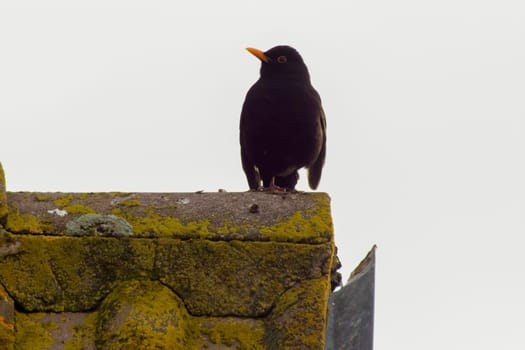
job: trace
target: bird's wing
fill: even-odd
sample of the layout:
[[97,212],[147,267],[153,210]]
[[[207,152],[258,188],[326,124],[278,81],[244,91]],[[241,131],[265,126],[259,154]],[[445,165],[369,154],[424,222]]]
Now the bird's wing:
[[[242,166],[248,182],[250,190],[255,190],[259,189],[261,179],[258,171],[248,155],[249,151],[246,137],[247,129],[249,121],[247,119],[249,113],[254,113],[251,111],[247,110],[247,105],[246,100],[241,111],[240,126],[240,136],[241,156]],[[249,99],[249,95],[245,98]]]
[[241,147],[241,156],[242,166],[246,176],[249,186],[250,190],[256,190],[259,188],[260,184],[260,175],[253,164],[249,161],[242,146]]
[[315,190],[319,184],[325,160],[326,150],[326,120],[324,111],[321,106],[320,117],[320,122],[322,138],[322,142],[321,149],[317,158],[312,165],[308,168],[308,182],[310,187]]

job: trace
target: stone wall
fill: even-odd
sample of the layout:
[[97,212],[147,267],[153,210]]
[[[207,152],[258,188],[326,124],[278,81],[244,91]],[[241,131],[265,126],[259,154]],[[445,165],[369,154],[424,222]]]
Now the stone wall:
[[0,349],[283,349],[323,349],[332,267],[336,262],[329,198],[325,193],[303,193],[280,195],[259,193],[60,193],[6,192],[3,173],[0,167]]

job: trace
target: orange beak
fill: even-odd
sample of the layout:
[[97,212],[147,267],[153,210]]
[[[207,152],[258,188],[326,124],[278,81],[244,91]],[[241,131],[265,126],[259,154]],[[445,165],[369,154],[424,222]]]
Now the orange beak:
[[249,48],[251,47],[245,49],[258,58],[262,61],[266,63],[270,62],[269,61],[269,58],[260,50],[253,48]]

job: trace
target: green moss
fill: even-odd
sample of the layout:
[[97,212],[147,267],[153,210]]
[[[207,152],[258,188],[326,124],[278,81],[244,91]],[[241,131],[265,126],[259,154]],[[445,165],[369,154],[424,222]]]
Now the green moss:
[[74,197],[73,194],[68,194],[55,199],[54,204],[58,207],[64,207],[70,204]]
[[16,320],[17,330],[15,348],[18,350],[24,350],[45,349],[53,345],[54,341],[50,335],[50,331],[56,328],[56,325],[52,323],[47,323],[37,322],[45,315],[41,313],[28,314],[20,313],[16,313]]
[[9,206],[8,221],[7,219],[6,228],[7,230],[12,232],[19,233],[42,234],[51,228],[49,221],[41,219],[34,215],[28,214],[20,214],[18,208],[13,206]]
[[67,214],[84,214],[95,213],[95,210],[92,209],[88,207],[86,207],[80,204],[76,204],[72,205],[66,206],[62,209],[65,210],[69,213]]

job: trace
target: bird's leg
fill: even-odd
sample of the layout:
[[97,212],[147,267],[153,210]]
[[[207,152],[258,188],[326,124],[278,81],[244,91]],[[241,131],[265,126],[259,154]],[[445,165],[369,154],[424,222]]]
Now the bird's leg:
[[264,191],[273,194],[282,194],[287,192],[287,189],[282,187],[277,186],[275,183],[275,177],[273,176],[268,187],[264,189]]

